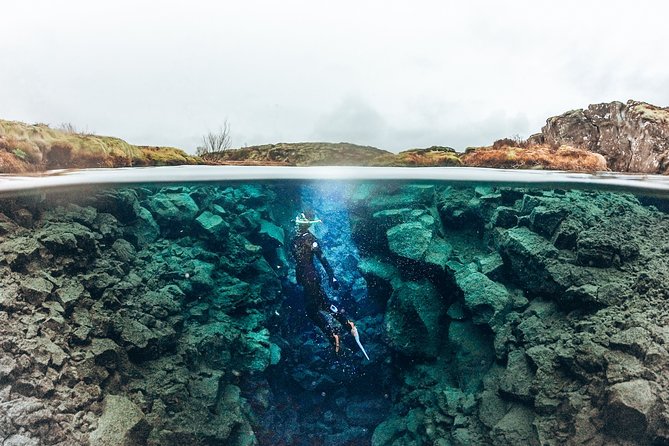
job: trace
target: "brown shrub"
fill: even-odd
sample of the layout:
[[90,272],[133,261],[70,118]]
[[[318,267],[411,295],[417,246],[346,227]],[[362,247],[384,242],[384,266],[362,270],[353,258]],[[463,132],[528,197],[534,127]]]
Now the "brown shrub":
[[75,159],[71,162],[71,167],[82,168],[97,168],[114,167],[111,159],[104,153],[100,151],[90,151],[86,150],[78,153]]
[[505,147],[501,148],[482,148],[468,152],[462,158],[463,164],[467,166],[502,168],[539,168],[555,170],[578,171],[590,172],[607,170],[606,161],[603,156],[583,149],[565,146],[554,149],[547,145],[539,145],[526,148]]
[[57,168],[66,168],[71,166],[72,162],[72,155],[74,148],[70,143],[64,142],[56,142],[51,145],[46,157],[46,167],[50,169]]
[[0,136],[0,150],[13,154],[16,157],[27,163],[34,163],[32,164],[40,163],[42,159],[42,153],[38,145],[31,141],[20,139],[10,136]]
[[4,151],[0,151],[0,173],[23,173],[33,171],[34,167],[26,162],[17,157],[13,154],[9,152]]
[[108,162],[112,164],[112,167],[127,167],[132,165],[132,158],[124,153],[114,151],[107,155],[108,159]]
[[523,139],[518,136],[514,136],[513,138],[506,138],[498,140],[494,142],[492,148],[494,149],[513,148],[511,147],[524,148],[528,148],[529,146],[528,140]]

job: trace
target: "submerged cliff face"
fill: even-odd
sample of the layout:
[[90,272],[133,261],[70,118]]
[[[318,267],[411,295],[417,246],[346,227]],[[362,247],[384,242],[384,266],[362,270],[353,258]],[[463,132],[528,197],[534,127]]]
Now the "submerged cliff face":
[[540,135],[533,137],[540,142],[555,145],[570,145],[583,148],[602,155],[606,158],[610,169],[615,171],[665,174],[669,172],[669,109],[655,106],[642,102],[629,100],[626,104],[616,102],[590,105],[587,109],[574,110],[555,117],[549,118]]
[[49,195],[46,201],[34,196],[2,201],[0,231],[0,316],[3,320],[0,370],[0,436],[7,444],[38,445],[165,445],[254,444],[250,405],[241,393],[244,380],[280,359],[280,348],[271,342],[267,326],[282,289],[276,267],[286,266],[273,252],[283,242],[281,229],[270,223],[275,192],[259,187],[234,188],[176,187],[160,189],[129,189],[99,193],[85,191],[72,195]]
[[[0,201],[0,437],[6,444],[37,445],[317,445],[463,445],[662,444],[669,441],[669,386],[664,372],[669,366],[667,288],[669,217],[631,195],[600,192],[389,183],[350,184],[334,191],[316,185],[264,185],[147,187],[18,197]],[[309,204],[326,220],[317,233],[342,285],[338,291],[325,289],[356,323],[371,360],[366,361],[349,335],[342,336],[342,354],[334,355],[326,339],[305,316],[302,289],[296,285],[289,250],[292,217]]]
[[659,444],[667,441],[667,385],[664,371],[669,363],[665,325],[669,316],[664,304],[669,292],[664,278],[669,220],[664,214],[641,205],[634,196],[580,191],[537,191],[513,189],[436,187],[420,185],[394,190],[371,186],[354,196],[354,230],[364,255],[361,266],[373,296],[380,290],[389,296],[384,328],[389,345],[399,355],[392,365],[401,368],[401,386],[397,391],[391,416],[375,429],[372,445],[434,444],[551,445],[574,444]]

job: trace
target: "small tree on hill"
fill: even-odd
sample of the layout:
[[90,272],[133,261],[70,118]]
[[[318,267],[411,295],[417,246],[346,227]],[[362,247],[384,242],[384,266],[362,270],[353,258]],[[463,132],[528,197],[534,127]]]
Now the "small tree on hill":
[[230,125],[227,118],[217,132],[210,131],[202,137],[202,145],[196,148],[196,152],[198,156],[205,156],[214,153],[220,152],[229,149],[231,145],[230,130]]

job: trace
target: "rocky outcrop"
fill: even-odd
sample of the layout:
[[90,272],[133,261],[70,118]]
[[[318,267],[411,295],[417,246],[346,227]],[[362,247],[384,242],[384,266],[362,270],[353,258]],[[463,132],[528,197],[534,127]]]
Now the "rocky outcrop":
[[249,410],[239,383],[280,360],[280,349],[270,341],[265,319],[274,311],[281,284],[273,256],[263,257],[263,239],[268,253],[276,249],[283,230],[272,223],[272,192],[268,189],[241,186],[237,188],[176,187],[110,190],[79,199],[66,195],[51,196],[42,206],[21,197],[1,209],[5,230],[0,236],[0,321],[0,443],[10,445],[153,445],[256,444]]
[[[403,381],[395,397],[390,416],[374,430],[372,445],[424,444],[481,444],[504,445],[527,444],[659,444],[667,441],[666,416],[667,384],[663,371],[668,359],[661,322],[669,316],[661,303],[668,292],[662,278],[668,263],[660,247],[669,230],[666,216],[629,195],[579,191],[546,191],[483,187],[437,187],[420,200],[411,185],[394,189],[363,186],[354,195],[353,235],[365,243],[365,259],[360,263],[373,296],[383,293],[389,298],[384,327],[391,349],[412,362],[398,361]],[[450,246],[438,262],[429,262],[426,252],[436,239]],[[439,326],[426,325],[420,313],[438,315]],[[435,219],[427,227],[419,216],[430,215]],[[432,288],[438,291],[438,298],[424,296]],[[376,235],[368,232],[369,221],[375,222]],[[457,393],[457,404],[448,398]]]
[[555,117],[549,118],[540,135],[532,136],[531,141],[553,145],[568,145],[581,148],[603,155],[606,159],[610,170],[625,172],[657,173],[662,174],[669,173],[669,109],[655,106],[642,102],[630,100],[626,103],[616,102],[589,105],[587,109],[574,110]]

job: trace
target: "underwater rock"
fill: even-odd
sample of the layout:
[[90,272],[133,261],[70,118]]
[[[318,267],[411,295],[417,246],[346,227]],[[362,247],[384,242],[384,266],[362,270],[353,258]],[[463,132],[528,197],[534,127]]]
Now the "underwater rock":
[[499,389],[502,395],[522,402],[533,403],[532,385],[534,378],[534,374],[531,369],[526,356],[522,349],[509,351],[506,370],[499,383]]
[[604,268],[614,265],[619,265],[624,262],[634,259],[639,255],[639,247],[636,241],[630,239],[624,232],[618,231],[613,228],[607,228],[595,227],[587,230],[581,233],[578,239],[576,249],[579,264]]
[[386,399],[377,399],[373,400],[351,401],[346,406],[345,412],[348,423],[354,426],[373,428],[383,421],[390,407],[390,402]]
[[0,262],[5,262],[15,270],[21,268],[29,262],[36,260],[40,257],[40,249],[44,247],[33,237],[28,237],[20,236],[0,243],[0,253],[3,253],[0,257]]
[[420,260],[430,244],[433,235],[431,230],[425,229],[421,223],[415,222],[397,225],[386,232],[389,249],[396,255],[414,260]]
[[532,210],[529,216],[530,228],[531,230],[549,238],[553,235],[563,220],[568,214],[567,209],[561,208],[550,208],[543,206],[535,206]]
[[96,234],[86,227],[78,223],[51,223],[37,231],[36,238],[48,249],[55,254],[59,255],[74,254],[78,254],[87,257],[94,255],[97,249]]
[[229,224],[225,222],[221,216],[212,213],[208,211],[205,211],[197,217],[196,222],[205,234],[213,240],[221,240],[226,237],[230,229]]
[[137,320],[126,318],[122,318],[115,322],[118,328],[120,339],[128,350],[129,354],[139,361],[157,357],[162,352],[172,348],[176,337],[176,333],[173,327],[167,324],[162,324],[153,328],[149,328]]
[[437,354],[441,341],[441,334],[442,330],[441,319],[446,309],[442,299],[432,284],[426,280],[419,282],[406,282],[395,289],[389,301],[385,318],[385,331],[391,346],[404,354],[433,357]]
[[132,224],[140,215],[141,207],[138,196],[137,190],[128,188],[106,191],[98,193],[90,198],[89,205],[95,207],[98,211],[111,213],[119,222],[125,224]]
[[273,223],[263,219],[260,223],[259,235],[268,243],[275,245],[275,247],[284,246],[285,242],[285,236],[283,228],[278,226]]
[[645,329],[641,327],[632,327],[616,333],[610,338],[610,346],[643,359],[651,343],[650,333]]
[[384,287],[391,289],[392,287],[392,283],[399,280],[399,270],[394,266],[375,258],[362,258],[358,264],[358,267],[366,280],[375,284],[369,286],[374,289],[376,285],[380,285],[376,282],[382,282]]
[[514,446],[518,445],[539,446],[539,442],[534,426],[533,428],[534,414],[532,410],[522,405],[514,405],[492,429],[492,444],[495,446]]
[[491,279],[495,281],[500,281],[502,278],[503,270],[504,266],[504,262],[500,254],[496,252],[491,254],[483,257],[479,257],[476,262],[478,267],[479,271],[484,274]]
[[154,242],[160,236],[160,228],[154,219],[150,211],[140,206],[135,224],[127,228],[124,237],[133,243],[138,248]]
[[107,395],[103,402],[103,410],[102,415],[99,420],[97,429],[90,434],[90,440],[91,446],[138,446],[145,445],[151,428],[141,410],[131,401],[127,397],[115,395]]
[[492,345],[491,335],[485,330],[469,321],[452,321],[449,326],[448,333],[448,340],[455,354],[455,370],[459,386],[459,388],[466,392],[476,392],[481,385],[483,378],[492,364],[494,359],[494,353]]
[[561,290],[553,276],[545,267],[548,260],[557,258],[558,250],[544,238],[524,227],[518,227],[502,232],[499,238],[500,253],[505,262],[511,269],[519,286],[530,291],[540,293],[556,294]]
[[644,438],[647,430],[653,420],[657,400],[648,381],[640,379],[616,384],[610,387],[608,393],[608,402],[606,408],[606,429],[615,436],[632,440]]
[[[509,403],[499,396],[496,386],[496,382],[500,377],[499,369],[492,367],[484,379],[485,387],[480,396],[480,402],[478,408],[478,416],[480,421],[489,429],[493,428],[504,416],[507,412]],[[488,382],[493,381],[493,388],[488,388]]]
[[513,208],[505,206],[500,206],[495,209],[491,218],[490,223],[492,227],[511,228],[518,224],[518,211]]
[[190,195],[184,192],[171,192],[169,193],[162,193],[152,196],[148,202],[149,208],[159,224],[164,228],[171,228],[170,232],[174,232],[181,226],[187,225],[195,219],[200,209]]
[[41,305],[51,293],[54,287],[54,284],[47,280],[41,277],[34,277],[26,280],[19,286],[19,295],[22,300],[36,306]]
[[393,284],[401,284],[399,272],[395,266],[383,262],[375,258],[361,258],[358,264],[358,268],[366,283],[369,302],[370,301],[374,303],[373,311],[381,312],[385,311],[387,303],[393,291]]
[[95,364],[110,369],[116,369],[125,353],[120,346],[110,339],[102,338],[103,339],[97,338],[92,340],[90,345],[87,350],[92,354]]
[[372,446],[389,446],[405,444],[412,444],[403,439],[396,441],[406,430],[406,422],[404,418],[398,417],[393,417],[378,425],[374,431],[372,438]]
[[476,229],[484,226],[484,219],[482,212],[481,200],[477,197],[475,192],[469,188],[460,188],[448,187],[438,193],[438,208],[439,214],[443,223],[447,228],[460,229]]
[[59,303],[68,311],[80,302],[80,300],[90,296],[81,283],[73,280],[69,280],[64,282],[61,286],[56,289],[55,295]]
[[499,324],[503,319],[507,312],[511,309],[513,302],[509,293],[504,286],[491,280],[485,275],[481,273],[463,268],[455,274],[456,283],[464,295],[464,303],[466,307],[472,314],[474,323],[479,324],[487,324],[491,326]]
[[435,191],[435,186],[430,184],[412,184],[408,185],[403,185],[394,190],[386,190],[387,193],[374,195],[368,205],[375,210],[406,208],[417,208],[428,207],[432,205],[434,201]]
[[453,250],[452,246],[446,241],[439,237],[434,237],[430,243],[424,255],[424,261],[429,265],[433,265],[444,271],[449,260],[452,256]]
[[116,239],[112,245],[112,249],[118,259],[126,264],[131,264],[136,256],[136,251],[134,246],[129,242],[123,239]]
[[31,438],[27,436],[18,434],[14,434],[5,439],[2,445],[5,446],[39,446],[39,440]]

